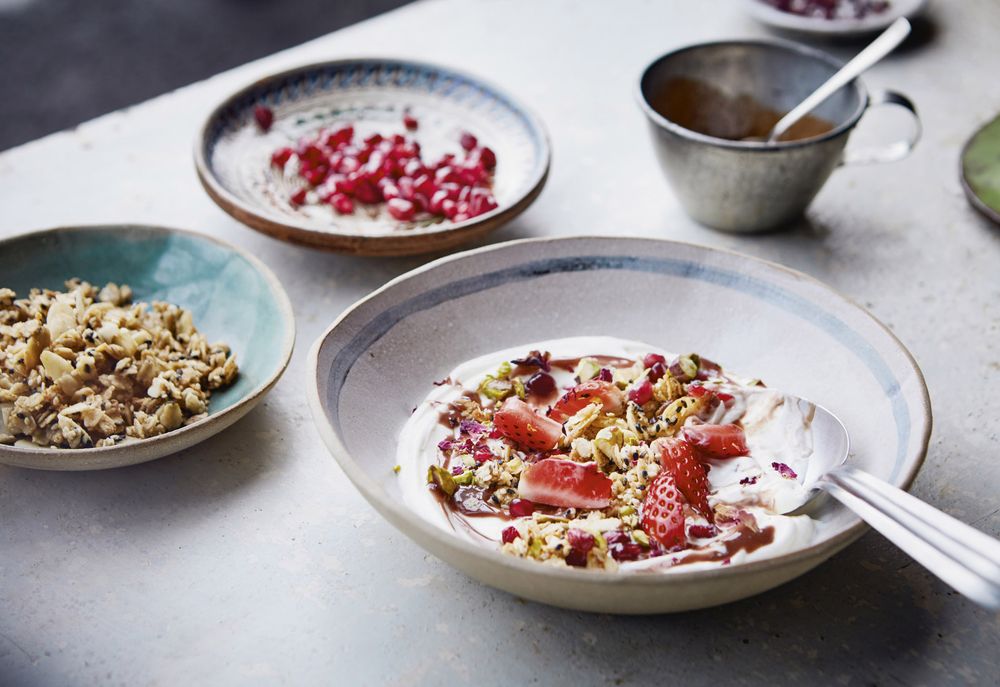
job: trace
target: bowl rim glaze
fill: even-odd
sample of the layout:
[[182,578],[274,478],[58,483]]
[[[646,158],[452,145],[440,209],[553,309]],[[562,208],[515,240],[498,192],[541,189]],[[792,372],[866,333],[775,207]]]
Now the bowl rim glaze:
[[122,467],[165,456],[173,452],[169,444],[184,443],[189,434],[199,433],[211,424],[223,424],[220,430],[231,424],[228,417],[244,410],[248,403],[256,402],[274,386],[287,368],[294,348],[296,329],[294,314],[290,299],[275,274],[258,258],[246,251],[214,236],[192,230],[140,223],[97,223],[66,225],[26,232],[0,239],[0,253],[8,245],[15,242],[42,240],[55,235],[94,232],[114,234],[138,229],[150,235],[180,235],[214,244],[246,260],[267,284],[281,315],[284,326],[279,363],[269,376],[231,405],[196,422],[151,438],[110,446],[73,449],[1,445],[0,450],[0,463],[20,467],[47,469],[42,465],[30,465],[17,462],[17,455],[27,459],[77,456],[89,460],[109,460],[114,456],[140,451],[152,455],[144,460],[121,462]]
[[917,383],[920,404],[914,411],[923,413],[913,419],[914,435],[918,440],[916,452],[906,470],[899,475],[897,485],[908,490],[925,461],[933,422],[929,393],[921,370],[910,352],[892,331],[857,302],[808,274],[777,263],[729,250],[705,246],[691,242],[652,238],[605,235],[575,235],[570,236],[519,239],[464,251],[429,262],[397,277],[345,309],[311,346],[307,364],[307,399],[318,431],[329,451],[351,481],[369,503],[398,529],[426,549],[425,541],[481,564],[507,569],[513,574],[539,575],[567,582],[606,585],[635,584],[643,587],[678,586],[708,579],[738,578],[742,576],[825,560],[859,538],[869,528],[860,518],[851,514],[854,522],[830,537],[784,554],[732,566],[659,575],[632,571],[604,573],[570,567],[549,566],[503,554],[498,550],[480,546],[449,533],[416,514],[405,503],[392,501],[388,495],[352,456],[337,431],[327,419],[326,402],[320,395],[320,381],[319,356],[333,332],[363,306],[414,277],[464,259],[529,244],[537,246],[536,255],[544,252],[546,245],[595,240],[631,243],[635,248],[625,251],[636,255],[642,242],[654,242],[725,255],[812,285],[870,321],[897,347]]
[[750,39],[728,39],[693,43],[664,53],[650,61],[640,72],[634,91],[635,98],[650,123],[677,136],[697,142],[735,151],[758,153],[776,153],[822,143],[846,134],[857,125],[869,105],[869,94],[862,80],[858,77],[844,87],[852,87],[858,96],[858,104],[853,113],[830,130],[818,136],[788,141],[740,141],[708,135],[682,126],[661,114],[652,105],[646,95],[646,80],[667,61],[682,54],[703,49],[736,46],[759,48],[776,48],[792,54],[793,59],[797,57],[807,57],[826,64],[835,72],[843,66],[844,62],[822,50],[790,40],[771,38],[754,38]]
[[[488,80],[454,67],[427,61],[379,55],[358,56],[306,63],[262,76],[236,90],[212,108],[200,127],[194,143],[193,157],[198,178],[207,194],[220,208],[246,226],[276,238],[309,247],[367,255],[409,255],[440,250],[464,243],[501,226],[526,210],[543,190],[551,168],[552,150],[550,136],[541,117],[507,90]],[[247,202],[229,190],[216,175],[208,152],[211,127],[224,111],[242,98],[257,90],[265,89],[278,82],[313,70],[332,69],[369,63],[415,68],[455,76],[477,86],[504,101],[523,118],[540,143],[538,162],[524,184],[525,191],[511,203],[458,223],[442,222],[407,229],[403,232],[377,235],[336,230],[336,224],[332,222],[328,230],[321,230],[309,224],[293,222],[289,218],[268,212],[266,206]],[[421,241],[425,241],[430,245],[421,248]]]

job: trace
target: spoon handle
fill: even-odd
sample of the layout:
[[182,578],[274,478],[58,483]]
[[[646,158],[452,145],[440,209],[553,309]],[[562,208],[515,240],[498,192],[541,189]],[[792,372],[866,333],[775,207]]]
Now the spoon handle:
[[956,590],[985,607],[1000,611],[1000,541],[942,512],[911,495],[853,467],[844,465],[829,472],[816,483],[851,509],[875,529]]
[[879,36],[804,100],[780,119],[774,126],[767,138],[768,141],[775,141],[804,116],[812,111],[838,90],[875,64],[895,49],[910,34],[911,26],[906,17],[901,17],[896,20]]

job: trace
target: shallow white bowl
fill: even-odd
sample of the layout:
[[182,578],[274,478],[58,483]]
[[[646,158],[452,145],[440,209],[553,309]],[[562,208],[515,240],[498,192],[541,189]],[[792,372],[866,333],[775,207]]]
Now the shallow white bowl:
[[310,403],[322,437],[353,483],[384,517],[428,551],[480,581],[529,599],[573,609],[618,613],[659,613],[706,607],[750,596],[781,584],[815,567],[863,534],[863,523],[843,506],[822,497],[812,502],[818,530],[812,544],[784,556],[707,571],[663,574],[606,573],[548,566],[510,557],[460,538],[417,516],[402,501],[398,477],[393,471],[398,433],[416,404],[457,364],[484,353],[533,341],[576,335],[610,335],[645,341],[672,350],[699,352],[739,373],[761,377],[770,385],[813,400],[840,415],[852,434],[853,463],[901,488],[910,485],[925,455],[931,426],[929,399],[920,370],[902,344],[880,323],[860,307],[805,274],[744,256],[666,240],[581,237],[510,242],[438,260],[396,279],[348,309],[314,345],[310,355]]

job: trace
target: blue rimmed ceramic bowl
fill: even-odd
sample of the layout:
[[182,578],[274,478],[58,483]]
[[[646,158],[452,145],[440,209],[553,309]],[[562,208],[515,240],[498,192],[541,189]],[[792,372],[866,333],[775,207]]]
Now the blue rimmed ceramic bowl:
[[[551,160],[547,134],[540,120],[507,93],[479,79],[452,69],[413,61],[371,58],[343,60],[300,67],[261,79],[228,98],[210,114],[195,145],[195,161],[199,178],[211,198],[226,212],[252,228],[281,239],[313,247],[365,255],[403,255],[445,250],[489,232],[523,212],[542,190]],[[402,119],[405,110],[418,119],[420,128],[413,134],[429,158],[445,152],[460,152],[459,137],[466,130],[495,151],[498,161],[493,182],[497,209],[462,222],[400,223],[383,212],[374,217],[359,210],[351,215],[338,215],[328,206],[293,206],[289,200],[293,188],[269,163],[272,152],[318,130],[351,123],[358,138],[373,133],[404,133]],[[272,109],[275,123],[263,133],[252,114],[258,104]]]
[[809,543],[774,557],[705,571],[604,573],[547,565],[511,557],[447,531],[411,510],[402,499],[401,480],[422,478],[393,471],[398,433],[433,384],[462,362],[493,351],[537,341],[580,335],[612,335],[681,351],[696,350],[734,371],[763,378],[769,385],[812,400],[835,412],[851,431],[854,464],[901,488],[910,485],[925,456],[931,427],[929,399],[921,373],[911,356],[892,333],[863,309],[816,280],[780,266],[733,253],[664,240],[583,237],[518,241],[471,251],[432,262],[393,281],[347,310],[314,345],[310,354],[310,402],[317,425],[328,448],[363,495],[390,522],[430,552],[482,582],[532,600],[582,610],[617,613],[654,613],[687,610],[737,600],[774,587],[815,567],[859,537],[866,529],[853,512],[822,496],[809,503],[817,525]]
[[148,461],[188,448],[233,424],[253,408],[275,384],[287,366],[293,348],[295,332],[294,319],[289,299],[274,274],[253,256],[213,238],[192,232],[142,225],[115,225],[59,228],[26,234],[0,241],[0,254],[3,258],[0,286],[14,289],[20,298],[33,287],[63,289],[65,280],[75,277],[101,285],[108,282],[131,285],[135,301],[163,300],[192,310],[195,325],[211,340],[230,344],[240,370],[235,383],[212,394],[206,419],[153,438],[124,442],[107,448],[61,449],[0,445],[0,463],[13,466],[55,470],[81,470],[119,467]]

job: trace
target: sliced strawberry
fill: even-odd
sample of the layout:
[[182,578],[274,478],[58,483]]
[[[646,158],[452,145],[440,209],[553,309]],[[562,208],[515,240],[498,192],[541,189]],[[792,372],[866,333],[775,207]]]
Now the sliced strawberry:
[[642,527],[649,536],[669,549],[685,544],[685,522],[683,510],[684,499],[678,488],[674,477],[667,469],[658,474],[648,488],[642,507]]
[[512,396],[505,401],[500,409],[495,414],[493,420],[495,428],[504,436],[522,448],[535,451],[546,451],[555,447],[561,435],[562,428],[560,423],[538,414],[526,403],[520,399]]
[[547,414],[556,421],[563,422],[588,405],[599,400],[603,405],[603,412],[619,414],[624,406],[624,394],[613,383],[595,379],[580,384],[569,391],[557,401]]
[[683,439],[673,437],[656,439],[651,447],[655,454],[659,455],[664,470],[673,476],[677,486],[687,501],[703,515],[711,520],[712,514],[708,502],[709,485],[706,472],[693,447]]
[[686,426],[683,431],[684,438],[694,446],[708,455],[717,458],[726,458],[747,455],[748,451],[744,431],[740,426],[733,424],[720,425],[704,424]]
[[591,509],[606,508],[610,503],[612,492],[612,481],[598,469],[595,463],[584,464],[557,458],[548,458],[529,465],[522,472],[518,486],[520,497],[531,501],[555,506]]

